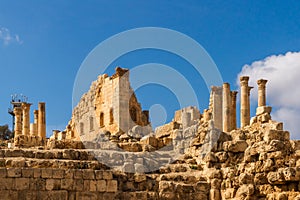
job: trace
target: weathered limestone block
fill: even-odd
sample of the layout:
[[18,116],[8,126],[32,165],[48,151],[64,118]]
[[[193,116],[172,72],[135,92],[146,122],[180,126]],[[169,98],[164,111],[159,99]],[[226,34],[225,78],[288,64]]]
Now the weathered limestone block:
[[254,183],[256,186],[259,185],[263,185],[268,183],[267,175],[263,173],[256,173],[254,179]]
[[171,122],[169,123],[164,125],[156,128],[155,131],[155,136],[158,138],[169,136],[171,133],[171,131],[175,130],[180,128],[180,124],[176,122]]
[[267,127],[271,130],[278,130],[282,131],[283,129],[283,123],[282,122],[272,121],[271,119],[267,125]]
[[209,187],[210,185],[205,181],[200,181],[196,183],[195,187],[195,191],[198,191],[203,192],[207,194],[208,194],[210,187]]
[[144,165],[143,164],[135,163],[134,165],[135,173],[144,173],[146,170]]
[[266,146],[265,149],[266,152],[273,152],[287,150],[289,149],[289,145],[288,147],[285,142],[278,140],[273,140],[271,141],[270,141],[269,145]]
[[[186,122],[190,123],[195,120],[199,120],[200,118],[200,112],[196,107],[190,106],[189,106],[175,112],[174,119],[173,121],[178,123],[182,123],[184,121],[188,121]],[[187,116],[184,114],[189,114],[189,120],[185,119],[182,119]]]
[[267,196],[269,194],[271,194],[275,192],[273,187],[269,184],[264,184],[262,185],[257,185],[256,188],[257,189],[259,194]]
[[267,114],[265,113],[270,114],[272,110],[272,107],[268,106],[260,106],[256,108],[256,116],[262,115],[263,114]]
[[61,189],[66,190],[73,190],[74,180],[75,179],[66,178],[65,179],[61,179]]
[[285,182],[283,174],[280,172],[269,172],[267,176],[268,180],[269,183],[272,184],[285,184]]
[[230,132],[230,134],[232,138],[233,141],[238,140],[246,140],[246,136],[244,132],[242,130],[238,129],[239,130],[234,130]]
[[68,199],[68,191],[63,190],[59,190],[57,191],[40,191],[39,194],[39,199]]
[[224,189],[221,193],[222,195],[222,199],[233,199],[234,198],[236,193],[236,189],[234,188],[226,188],[224,192]]
[[136,125],[131,129],[132,135],[132,137],[140,136],[142,137],[148,135],[152,132],[152,130],[151,126],[147,125],[149,126],[142,126]]
[[[159,184],[159,189],[158,187],[159,192],[159,196],[162,197],[169,199],[170,199],[174,198],[174,184],[172,182],[164,181],[160,181]],[[173,194],[173,195],[170,196],[170,194]]]
[[240,185],[247,184],[253,184],[253,176],[252,174],[242,173],[239,175],[239,183]]
[[145,136],[141,139],[140,143],[145,145],[147,145],[145,144],[150,145],[156,148],[157,146],[158,148],[158,142],[155,136]]
[[241,186],[240,186],[237,191],[236,193],[236,197],[238,198],[243,197],[249,196],[248,197],[254,194],[255,189],[253,184],[245,184]]
[[299,181],[300,179],[300,172],[295,169],[297,168],[290,167],[286,167],[288,168],[279,169],[278,172],[282,173],[284,177],[285,181]]
[[136,172],[135,171],[135,167],[133,163],[134,162],[125,162],[122,168],[122,171],[132,173]]
[[235,152],[235,153],[239,152],[243,152],[247,149],[248,145],[246,141],[244,140],[239,140],[235,141],[227,141],[223,143],[223,147],[224,151],[231,152]]
[[8,168],[7,171],[7,177],[9,177],[16,178],[21,177],[22,173],[21,168]]
[[264,134],[264,141],[269,142],[273,140],[288,141],[290,139],[290,135],[288,131],[274,130],[266,130]]
[[174,140],[178,140],[182,139],[182,131],[178,129],[171,131],[170,135],[170,139],[171,138]]
[[[300,150],[300,140],[290,140],[291,148],[292,146],[293,151],[297,151]],[[297,154],[296,152],[297,157],[299,155],[300,158],[300,152]]]
[[215,179],[213,178],[221,179],[222,177],[222,171],[218,169],[213,168],[210,168],[206,169],[204,173],[207,177],[209,179]]
[[118,144],[120,148],[121,148],[125,151],[134,152],[141,152],[142,150],[142,145],[139,143],[135,142],[133,143],[129,142],[127,143],[120,143]]
[[210,189],[210,196],[209,194],[210,200],[221,200],[221,195],[220,190],[216,189]]
[[53,173],[52,177],[58,179],[64,178],[64,177],[65,173],[64,175],[65,171],[64,169],[53,169]]
[[44,178],[52,178],[53,172],[54,171],[50,168],[44,168],[46,169],[42,169],[41,172],[41,177]]
[[228,159],[228,153],[226,152],[218,152],[216,153],[215,154],[216,157],[219,161],[220,162],[222,163],[227,161]]
[[29,178],[17,178],[19,179],[15,179],[15,189],[18,190],[28,190],[29,188]]
[[6,168],[0,168],[0,178],[6,178],[7,174],[7,172]]
[[211,183],[211,189],[216,189],[220,190],[221,188],[221,184],[222,180],[220,179],[212,179],[210,185]]
[[102,174],[102,178],[106,180],[112,180],[113,178],[113,176],[112,171],[103,171]]
[[139,183],[143,182],[147,180],[147,176],[144,174],[135,174],[134,177],[135,182]]
[[273,171],[275,167],[275,164],[273,160],[271,159],[265,159],[267,160],[263,161],[263,166],[262,170],[265,172]]
[[210,162],[214,163],[218,162],[218,160],[214,153],[213,152],[209,152],[209,154],[208,152],[204,158],[205,163],[206,162]]
[[[85,179],[95,179],[95,175],[94,170],[90,169],[85,169],[87,170],[83,170],[82,173],[82,178]],[[53,174],[54,176],[54,171]]]
[[46,190],[59,190],[61,187],[61,181],[58,179],[46,179]]
[[272,119],[270,114],[266,113],[263,114],[258,116],[257,117],[257,121],[262,123],[266,123],[270,121]]
[[109,180],[108,179],[107,184],[106,192],[117,192],[118,188],[118,182],[115,180]]

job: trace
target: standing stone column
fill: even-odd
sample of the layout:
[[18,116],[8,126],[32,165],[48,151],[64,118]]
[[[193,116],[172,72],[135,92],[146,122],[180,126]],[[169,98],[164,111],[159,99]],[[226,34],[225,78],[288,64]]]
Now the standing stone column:
[[237,121],[236,118],[236,103],[237,93],[239,92],[235,91],[231,91],[230,95],[231,93],[231,130],[237,129],[236,128]]
[[22,103],[22,110],[23,114],[22,112],[23,120],[23,127],[22,134],[26,136],[29,136],[30,134],[30,108],[31,104],[27,103]]
[[38,136],[45,141],[46,137],[46,123],[45,108],[45,104],[44,102],[40,102],[38,106]]
[[37,136],[38,134],[37,128],[38,124],[37,122],[38,120],[38,110],[34,110],[34,122],[30,124],[30,135],[33,136]]
[[38,124],[38,113],[39,111],[38,110],[34,110],[34,124]]
[[218,129],[222,130],[222,87],[213,86],[211,87],[212,97],[212,118],[214,122],[214,127]]
[[15,138],[21,135],[22,135],[22,108],[20,107],[15,107],[14,110],[15,119],[14,136]]
[[34,110],[34,123],[29,126],[31,126],[30,128],[32,137],[33,136],[37,136],[38,134],[38,110]]
[[231,131],[231,124],[230,109],[231,105],[230,94],[230,87],[229,83],[224,83],[223,86],[223,90],[222,95],[223,93],[222,100],[222,106],[223,124],[223,132],[227,132]]
[[249,122],[248,125],[250,124],[250,118],[251,120],[250,111],[251,111],[250,104],[250,93],[252,88],[253,90],[253,87],[249,86],[248,87],[248,96],[247,107],[248,109],[247,122]]
[[250,116],[249,107],[249,89],[248,85],[249,77],[247,76],[244,76],[240,77],[241,94],[240,98],[241,102],[240,103],[240,127],[242,128],[246,126],[247,125],[249,125],[250,121],[250,120],[248,116]]
[[266,106],[266,86],[267,80],[261,79],[257,81],[258,87],[258,107],[262,106]]

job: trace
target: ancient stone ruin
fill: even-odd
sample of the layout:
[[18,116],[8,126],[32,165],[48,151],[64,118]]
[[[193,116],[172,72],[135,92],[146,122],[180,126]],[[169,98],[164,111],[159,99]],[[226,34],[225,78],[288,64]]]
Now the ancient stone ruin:
[[41,101],[38,105],[38,110],[34,110],[34,123],[30,123],[30,110],[31,104],[26,102],[22,102],[19,106],[15,106],[13,111],[15,120],[14,137],[14,146],[17,147],[26,147],[41,146],[45,144],[46,140],[46,126],[45,103]]
[[118,68],[113,76],[101,75],[91,86],[89,91],[83,95],[78,105],[74,108],[71,120],[63,131],[55,130],[49,139],[45,139],[45,104],[39,104],[39,110],[34,112],[35,116],[34,124],[29,125],[28,113],[30,105],[25,104],[15,110],[16,121],[15,126],[15,148],[0,148],[0,199],[140,199],[181,199],[218,200],[222,199],[251,200],[289,200],[300,199],[300,142],[291,140],[289,132],[284,130],[282,123],[272,120],[271,115],[272,108],[266,105],[266,80],[257,80],[258,94],[258,105],[255,116],[251,117],[250,92],[252,88],[248,85],[249,77],[244,76],[240,78],[240,124],[238,128],[236,113],[237,91],[231,91],[229,83],[225,83],[221,86],[212,86],[208,108],[201,113],[196,107],[183,108],[175,112],[173,120],[167,124],[152,130],[148,111],[143,111],[129,84],[129,70]]

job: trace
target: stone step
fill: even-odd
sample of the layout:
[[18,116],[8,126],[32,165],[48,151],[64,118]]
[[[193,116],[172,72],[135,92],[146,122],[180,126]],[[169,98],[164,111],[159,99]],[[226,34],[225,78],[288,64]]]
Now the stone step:
[[52,150],[47,150],[27,149],[0,149],[0,157],[20,157],[27,158],[48,159],[58,159],[79,160],[97,160],[94,156],[93,151],[85,150],[66,149],[62,150],[58,149]]
[[172,173],[183,172],[200,171],[202,170],[202,168],[195,164],[171,164],[164,166],[160,168],[160,173]]
[[6,157],[0,159],[0,167],[4,167],[8,168],[11,167],[15,167],[22,168],[20,167],[39,168],[53,168],[72,169],[110,169],[107,166],[97,161],[83,160],[84,161],[76,160],[72,160],[52,159],[41,159],[33,158],[13,157]]
[[162,174],[159,176],[159,180],[164,181],[169,181],[185,183],[189,183],[193,184],[200,181],[206,181],[206,178],[201,175],[203,174],[199,173],[193,173],[187,172],[189,173],[174,173]]

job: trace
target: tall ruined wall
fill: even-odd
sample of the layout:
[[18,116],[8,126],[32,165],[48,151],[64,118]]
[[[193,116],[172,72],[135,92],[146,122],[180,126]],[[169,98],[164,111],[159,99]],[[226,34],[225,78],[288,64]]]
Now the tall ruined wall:
[[67,139],[83,139],[89,140],[102,131],[108,131],[114,134],[127,131],[135,125],[149,125],[147,112],[143,111],[140,104],[137,100],[129,82],[129,71],[126,69],[116,68],[116,73],[110,77],[106,74],[99,76],[97,80],[92,83],[88,92],[83,95],[80,101],[73,111],[72,118],[69,123],[66,130],[67,132]]

